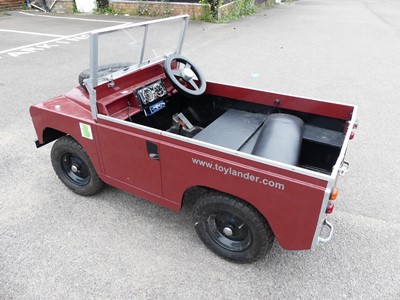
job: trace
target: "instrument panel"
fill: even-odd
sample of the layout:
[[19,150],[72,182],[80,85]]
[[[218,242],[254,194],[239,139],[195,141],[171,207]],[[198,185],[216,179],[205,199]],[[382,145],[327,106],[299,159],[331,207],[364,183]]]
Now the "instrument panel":
[[161,79],[157,81],[149,84],[135,91],[137,100],[138,98],[139,105],[146,115],[151,115],[160,110],[164,108],[166,104],[163,100],[163,97],[167,95],[167,90],[162,80]]
[[159,99],[167,94],[167,91],[165,86],[161,79],[157,81],[152,83],[148,85],[137,90],[136,93],[140,100],[142,105],[145,106]]

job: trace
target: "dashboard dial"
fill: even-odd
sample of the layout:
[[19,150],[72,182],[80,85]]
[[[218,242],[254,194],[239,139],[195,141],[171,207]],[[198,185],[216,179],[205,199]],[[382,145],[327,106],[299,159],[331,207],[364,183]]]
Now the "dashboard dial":
[[153,91],[149,88],[145,88],[142,90],[142,94],[145,101],[143,102],[147,103],[152,102],[154,100],[154,96]]
[[163,97],[166,92],[164,87],[159,83],[155,83],[153,86],[153,89],[155,93],[158,97]]

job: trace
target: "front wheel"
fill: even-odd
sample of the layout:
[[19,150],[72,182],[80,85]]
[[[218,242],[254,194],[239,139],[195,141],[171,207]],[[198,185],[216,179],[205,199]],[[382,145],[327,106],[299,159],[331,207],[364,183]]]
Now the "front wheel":
[[54,171],[62,182],[75,193],[86,196],[91,196],[101,191],[104,186],[103,181],[99,178],[89,157],[86,152],[80,144],[70,136],[63,136],[54,143],[51,152],[51,159]]
[[216,192],[206,192],[196,203],[194,209],[193,216],[196,232],[205,245],[216,254],[228,260],[238,263],[251,263],[265,256],[271,248],[274,240],[274,236],[270,227],[261,214],[253,207],[247,203],[234,197]]

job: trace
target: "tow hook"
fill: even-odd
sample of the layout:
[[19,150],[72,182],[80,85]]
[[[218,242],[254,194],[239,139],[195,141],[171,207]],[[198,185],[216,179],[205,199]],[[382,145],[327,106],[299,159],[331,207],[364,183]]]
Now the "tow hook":
[[327,218],[326,218],[323,223],[323,227],[326,226],[329,228],[329,233],[327,237],[325,238],[322,237],[318,237],[318,243],[326,243],[330,241],[332,237],[333,233],[333,224],[329,222]]

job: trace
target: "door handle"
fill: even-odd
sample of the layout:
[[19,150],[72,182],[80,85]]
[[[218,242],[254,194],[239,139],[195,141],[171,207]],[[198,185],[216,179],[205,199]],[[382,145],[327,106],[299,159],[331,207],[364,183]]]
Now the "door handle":
[[155,153],[149,153],[149,156],[151,159],[160,160],[159,155]]
[[155,143],[148,141],[146,141],[146,146],[148,154],[148,156],[152,159],[156,160],[160,160],[158,149],[157,143],[156,145]]

